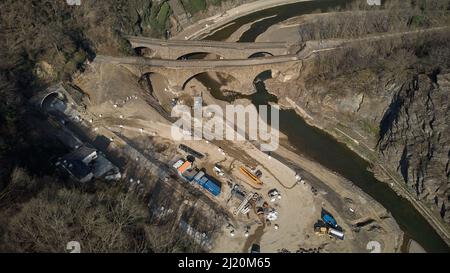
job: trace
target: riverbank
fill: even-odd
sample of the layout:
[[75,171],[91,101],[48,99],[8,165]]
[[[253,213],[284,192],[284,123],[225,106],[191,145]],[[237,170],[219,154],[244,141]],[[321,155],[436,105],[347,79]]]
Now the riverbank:
[[170,39],[187,40],[194,40],[201,39],[206,36],[210,34],[215,30],[227,24],[240,17],[266,9],[284,5],[294,3],[300,2],[313,1],[314,0],[265,0],[263,1],[257,1],[245,4],[229,10],[223,13],[201,20],[191,25],[175,35]]

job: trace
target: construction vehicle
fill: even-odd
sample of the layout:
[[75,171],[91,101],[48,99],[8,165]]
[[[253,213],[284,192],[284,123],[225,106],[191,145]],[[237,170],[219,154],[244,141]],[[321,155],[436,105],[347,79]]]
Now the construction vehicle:
[[315,233],[318,235],[327,235],[328,233],[328,229],[325,227],[320,227],[316,229],[315,228]]
[[258,189],[262,187],[263,184],[262,181],[246,168],[242,166],[241,168],[240,166],[240,172],[244,174],[248,179],[250,185],[253,187]]
[[338,227],[336,220],[331,215],[331,214],[325,212],[325,213],[322,214],[322,220],[328,225],[334,228]]
[[320,220],[315,224],[314,225],[314,230],[316,234],[320,236],[327,235],[331,237],[334,237],[338,239],[343,240],[344,238],[344,232],[340,230],[329,227],[328,224],[325,223]]

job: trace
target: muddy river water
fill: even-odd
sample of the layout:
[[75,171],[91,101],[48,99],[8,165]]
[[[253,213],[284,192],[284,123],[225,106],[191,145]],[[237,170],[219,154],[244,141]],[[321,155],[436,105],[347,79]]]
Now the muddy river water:
[[[390,212],[405,234],[406,239],[410,238],[416,241],[428,252],[449,252],[450,248],[435,231],[422,215],[406,200],[398,196],[387,184],[377,181],[372,173],[368,170],[369,164],[346,146],[336,141],[333,137],[318,129],[309,125],[293,110],[280,110],[280,130],[287,136],[289,141],[297,152],[321,164],[327,168],[340,174],[351,181],[385,207]],[[252,42],[272,25],[293,17],[309,13],[334,9],[344,5],[350,1],[344,0],[321,0],[309,2],[303,2],[276,7],[253,13],[237,19],[227,26],[217,31],[204,39],[213,40],[224,40],[242,26],[254,22],[249,29],[242,34],[239,40],[241,42]],[[258,92],[248,98],[256,105],[266,104],[270,101],[277,100],[266,91],[263,81],[254,85]],[[220,86],[206,75],[200,75],[198,79],[204,84],[211,89],[213,96],[219,99],[224,99],[219,90]]]

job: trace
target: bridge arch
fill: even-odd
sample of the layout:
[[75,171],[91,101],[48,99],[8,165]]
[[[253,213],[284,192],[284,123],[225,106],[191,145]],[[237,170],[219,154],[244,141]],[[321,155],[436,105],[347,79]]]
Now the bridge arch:
[[266,87],[264,82],[265,80],[273,78],[278,72],[278,71],[270,69],[263,71],[256,75],[253,81],[253,85],[255,90],[256,90],[259,95],[253,98],[253,102],[257,105],[265,105],[269,103],[270,102],[278,102],[278,98],[274,95],[269,92]]
[[209,88],[211,92],[219,94],[223,89],[232,90],[236,90],[240,88],[241,83],[239,79],[235,76],[230,73],[225,72],[213,71],[202,71],[191,76],[185,80],[182,86],[182,90],[187,90],[189,84],[193,79],[197,79],[203,84],[207,83]]
[[137,56],[149,58],[160,58],[160,57],[156,51],[148,47],[144,47],[142,46],[140,47],[136,47],[135,46],[134,51]]
[[254,85],[255,84],[259,82],[263,82],[268,79],[271,79],[273,77],[274,73],[275,72],[271,69],[267,69],[267,70],[262,71],[255,76],[253,80]]
[[248,55],[248,59],[252,58],[256,58],[267,57],[273,56],[275,55],[269,52],[263,51],[259,51],[254,53],[249,56]]
[[225,58],[221,55],[213,52],[208,52],[204,51],[206,52],[195,52],[187,53],[176,58],[176,60],[195,59],[223,59]]

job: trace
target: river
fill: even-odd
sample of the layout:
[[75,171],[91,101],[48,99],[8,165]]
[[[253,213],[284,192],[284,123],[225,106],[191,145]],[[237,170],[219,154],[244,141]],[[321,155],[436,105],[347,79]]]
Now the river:
[[[399,197],[387,184],[376,180],[373,174],[368,169],[370,164],[344,145],[338,142],[330,135],[308,124],[293,110],[280,110],[280,130],[287,136],[289,141],[295,148],[297,152],[319,163],[327,168],[340,174],[351,181],[385,207],[392,215],[405,233],[405,237],[415,240],[428,252],[450,252],[449,247],[420,213],[415,209],[413,205],[403,198]],[[204,39],[213,40],[224,40],[242,26],[254,22],[249,29],[242,34],[239,40],[241,42],[252,42],[269,27],[284,20],[303,14],[315,12],[319,10],[324,11],[338,8],[346,4],[348,0],[321,0],[310,2],[303,2],[276,7],[253,13],[237,19],[230,25],[217,31]],[[261,82],[255,85],[258,92],[251,96],[246,96],[256,105],[266,104],[270,101],[276,101],[275,97],[270,95],[265,88],[264,84]],[[214,97],[225,100],[219,89],[220,85],[204,74],[197,78],[210,88]]]

